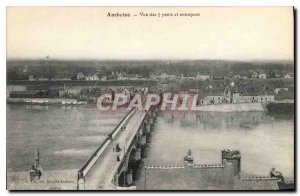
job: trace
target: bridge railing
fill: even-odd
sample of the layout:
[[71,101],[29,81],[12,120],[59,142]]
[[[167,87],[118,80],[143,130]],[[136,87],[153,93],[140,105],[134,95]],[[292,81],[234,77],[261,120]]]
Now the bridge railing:
[[[124,155],[124,157],[121,162],[121,163],[118,168],[117,173],[120,173],[121,169],[122,171],[122,166],[124,162],[125,162],[128,157],[129,153],[129,151],[127,151]],[[145,114],[141,120],[141,122],[144,122],[145,119],[147,115],[146,116]],[[132,141],[129,146],[128,145],[127,149],[130,149],[133,145]],[[137,130],[139,130],[143,125],[143,123],[141,123],[138,128]],[[147,112],[145,113],[147,114]]]
[[[78,171],[78,176],[77,183],[79,187],[79,180],[84,178],[88,173],[91,169],[95,163],[111,142],[118,134],[119,132],[123,127],[123,126],[127,124],[129,120],[130,120],[137,110],[139,108],[132,108],[122,119],[115,128],[108,136],[90,157],[84,164],[82,168]],[[146,100],[146,95],[142,101],[143,104]],[[143,121],[145,117],[146,116],[144,116]],[[139,127],[140,128],[141,124]]]

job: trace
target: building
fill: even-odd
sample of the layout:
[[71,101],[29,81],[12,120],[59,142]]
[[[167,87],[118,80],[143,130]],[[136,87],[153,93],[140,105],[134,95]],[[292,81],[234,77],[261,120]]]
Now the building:
[[278,70],[274,70],[271,72],[271,76],[274,78],[280,78],[281,76],[281,72]]
[[232,94],[232,103],[248,103],[263,102],[261,103],[273,102],[275,98],[275,94],[273,90],[267,89],[269,88],[265,86],[251,85],[240,85],[236,88],[235,88]]
[[208,95],[210,96],[205,96],[204,98],[204,102],[202,103],[207,104],[219,104],[223,103],[223,96],[221,95]]
[[265,103],[270,102],[274,102],[274,95],[266,94],[262,94],[264,95],[258,95],[258,102]]
[[292,73],[288,73],[284,75],[284,78],[289,79],[294,78],[294,74]]
[[159,76],[152,74],[150,74],[150,78],[152,79],[156,79],[155,80],[159,78]]
[[258,98],[257,94],[253,92],[249,92],[245,93],[244,92],[240,93],[236,92],[237,93],[233,93],[232,99],[232,103],[251,103],[258,102]]
[[119,92],[118,93],[122,92],[120,93],[124,95],[127,97],[127,100],[131,100],[131,93],[129,89],[125,88],[123,89]]
[[253,78],[266,79],[267,77],[268,76],[264,73],[262,72],[264,71],[253,71],[251,78],[252,77]]
[[129,99],[130,101],[132,93],[130,92],[134,91],[134,88],[130,87],[122,87],[112,86],[108,88],[106,88],[101,90],[102,94],[108,94],[112,95],[113,99],[116,93],[117,94],[121,94],[126,96],[128,101]]
[[241,103],[242,101],[242,96],[241,98],[240,93],[236,92],[235,92],[233,93],[232,94],[232,103]]
[[162,80],[171,79],[176,79],[176,75],[172,74],[174,75],[165,74],[167,73],[162,73],[160,77]]
[[80,88],[68,87],[67,88],[59,89],[59,96],[62,97],[74,97],[79,95],[81,91],[81,89]]
[[187,80],[196,80],[196,78],[191,76],[189,76],[188,75]]
[[197,80],[204,81],[208,80],[210,77],[211,76],[207,75],[197,74],[196,77]]
[[78,80],[84,80],[85,78],[84,74],[82,72],[78,72],[80,73],[77,73],[76,78]]
[[234,75],[233,78],[236,79],[241,79],[241,75]]
[[112,96],[110,97],[105,97],[105,101],[109,102],[114,100],[115,94],[115,90],[111,88],[106,88],[104,89],[103,89],[100,91],[104,93],[102,94],[107,94]]
[[99,80],[99,78],[97,74],[92,74],[94,75],[88,75],[86,78],[86,80],[91,81],[95,81]]
[[36,80],[41,81],[46,81],[51,80],[51,79],[43,77],[37,77]]
[[260,94],[257,92],[246,92],[241,94],[237,92],[235,93],[233,93],[232,103],[252,103],[259,102],[263,103],[272,102],[274,101],[275,97],[273,94],[269,94],[265,93]]
[[118,75],[117,78],[119,80],[139,80],[143,77],[139,74],[125,74],[123,75]]
[[238,75],[234,75],[233,77],[234,79],[245,80],[249,78],[246,76]]
[[294,100],[294,93],[293,91],[289,91],[285,89],[280,89],[277,93],[276,95],[275,93],[275,100]]
[[205,94],[204,92],[205,96],[203,100],[204,100],[204,104],[220,104],[224,102],[224,96],[223,98],[222,92],[219,92],[221,91],[211,89],[209,92],[205,92]]
[[117,74],[117,80],[125,80],[125,79],[122,74]]
[[160,82],[159,87],[162,91],[167,91],[168,89],[168,83],[161,83]]
[[28,76],[28,80],[31,81],[35,80],[34,76],[31,74]]
[[107,76],[103,75],[101,78],[101,81],[107,81]]
[[150,93],[149,92],[149,88],[147,87],[132,87],[134,88],[130,91],[135,93],[132,93],[135,94],[138,92],[139,92],[143,95]]
[[116,75],[109,75],[108,77],[107,75],[107,80],[117,80],[118,78],[118,76]]
[[275,88],[274,91],[276,95],[277,93],[278,95],[279,91],[283,90],[284,91],[288,91],[288,88]]
[[70,78],[55,78],[51,80],[60,81],[70,81],[72,79]]
[[215,80],[224,80],[224,77],[222,76],[213,76],[212,78]]

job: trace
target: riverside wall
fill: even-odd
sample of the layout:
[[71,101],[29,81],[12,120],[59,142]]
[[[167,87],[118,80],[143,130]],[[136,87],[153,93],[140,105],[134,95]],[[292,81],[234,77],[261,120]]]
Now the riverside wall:
[[196,111],[218,112],[239,112],[258,111],[267,111],[267,110],[263,103],[238,103],[236,104],[223,104],[205,105],[202,106]]

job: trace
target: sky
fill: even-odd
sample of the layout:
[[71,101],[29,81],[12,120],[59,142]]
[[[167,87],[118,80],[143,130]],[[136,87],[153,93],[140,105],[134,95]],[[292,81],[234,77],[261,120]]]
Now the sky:
[[[293,16],[293,11],[292,7],[201,7],[7,7],[7,59],[41,59],[48,55],[54,59],[178,59],[214,59],[237,60],[293,60],[294,53]],[[129,13],[131,17],[107,17],[107,13]],[[191,17],[185,16],[175,16],[175,13],[200,13],[200,16]],[[155,16],[140,16],[140,12],[157,14]],[[171,13],[173,16],[157,17],[158,13],[162,14]]]

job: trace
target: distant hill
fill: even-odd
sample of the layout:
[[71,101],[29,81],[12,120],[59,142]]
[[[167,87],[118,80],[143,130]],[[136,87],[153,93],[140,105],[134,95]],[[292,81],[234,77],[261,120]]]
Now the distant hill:
[[241,75],[249,75],[250,70],[260,70],[270,75],[272,71],[276,70],[280,73],[294,72],[294,65],[293,61],[245,61],[212,60],[78,60],[74,61],[70,60],[7,60],[7,76],[8,80],[25,79],[30,74],[47,78],[57,77],[62,78],[72,78],[77,73],[82,72],[85,74],[96,73],[105,75],[109,75],[113,72],[133,74],[140,74],[146,77],[150,74],[155,74],[159,75],[164,72],[170,74],[189,76],[194,76],[199,73],[218,76]]

